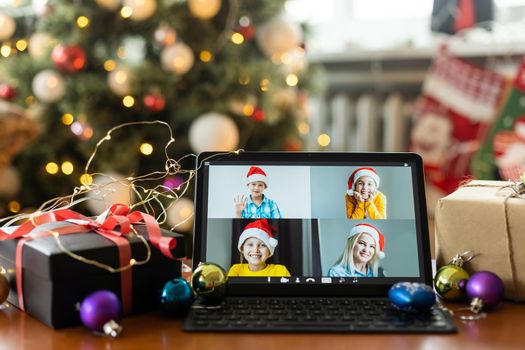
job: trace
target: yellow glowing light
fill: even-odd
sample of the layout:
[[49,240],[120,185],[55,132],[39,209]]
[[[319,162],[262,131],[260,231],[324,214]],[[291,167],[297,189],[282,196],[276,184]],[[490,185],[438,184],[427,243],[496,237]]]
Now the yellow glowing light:
[[251,79],[250,78],[248,75],[242,75],[239,79],[239,83],[242,85],[247,85],[249,84]]
[[27,96],[25,100],[25,101],[28,105],[32,105],[34,103],[35,99],[35,97],[30,95],[31,96]]
[[77,25],[80,29],[84,29],[85,28],[89,25],[89,21],[88,17],[84,16],[79,16],[76,21]]
[[0,53],[2,56],[8,58],[11,53],[11,46],[7,44],[3,44],[0,49]]
[[199,56],[201,61],[204,62],[209,62],[213,57],[212,53],[206,50],[202,50],[204,51],[201,51]]
[[139,149],[142,154],[147,155],[151,155],[153,152],[153,147],[151,144],[147,143],[144,143],[140,145]]
[[123,97],[123,98],[122,102],[124,106],[129,108],[133,106],[135,103],[135,99],[131,96],[128,95],[128,96]]
[[28,46],[28,42],[26,40],[22,39],[21,39],[17,41],[15,45],[18,50],[21,51],[21,52],[26,50]]
[[69,161],[66,161],[61,164],[61,170],[65,175],[69,175],[73,173],[74,169],[74,168],[73,164]]
[[231,37],[231,39],[234,44],[241,45],[244,41],[244,37],[241,33],[235,32],[234,32]]
[[123,6],[120,12],[121,17],[126,18],[132,17],[131,16],[133,12],[133,10],[132,8],[128,6]]
[[10,201],[8,204],[8,208],[10,212],[14,213],[18,213],[20,211],[21,207],[20,203],[16,201]]
[[50,162],[46,164],[45,168],[46,172],[52,175],[57,174],[59,170],[59,167],[57,163],[53,162]]
[[270,83],[268,79],[264,79],[260,81],[260,87],[261,91],[266,92],[264,91],[268,91],[269,83]]
[[299,123],[297,127],[300,134],[305,135],[309,133],[310,129],[309,125],[308,123],[303,121],[304,122]]
[[329,145],[331,140],[329,135],[325,134],[320,134],[317,140],[319,145],[323,147],[325,147]]
[[126,48],[122,46],[118,48],[117,52],[117,56],[122,59],[125,59],[127,54],[126,53]]
[[246,116],[251,116],[253,114],[254,110],[254,106],[250,104],[245,104],[243,107],[243,114]]
[[290,74],[286,76],[286,81],[287,85],[292,87],[297,85],[299,80],[296,74]]
[[83,185],[88,186],[92,184],[93,183],[93,179],[91,175],[86,173],[85,173],[81,175],[80,179],[80,183]]
[[104,63],[104,69],[109,72],[114,70],[116,67],[116,62],[113,60],[106,60]]
[[69,113],[67,113],[63,115],[61,120],[64,125],[71,125],[73,123],[74,119],[73,115]]

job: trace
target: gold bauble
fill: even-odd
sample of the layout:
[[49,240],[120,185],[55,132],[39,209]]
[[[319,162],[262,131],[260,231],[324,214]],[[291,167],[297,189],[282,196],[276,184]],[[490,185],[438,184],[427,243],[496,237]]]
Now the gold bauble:
[[438,270],[434,279],[434,283],[435,289],[439,296],[448,301],[453,301],[461,299],[465,296],[465,283],[470,277],[467,271],[466,271],[461,267],[453,264],[449,264],[442,267]]
[[226,293],[228,277],[224,269],[218,265],[213,263],[200,263],[193,273],[191,279],[191,285],[196,295],[200,297],[202,302],[209,304],[214,304],[219,303]]

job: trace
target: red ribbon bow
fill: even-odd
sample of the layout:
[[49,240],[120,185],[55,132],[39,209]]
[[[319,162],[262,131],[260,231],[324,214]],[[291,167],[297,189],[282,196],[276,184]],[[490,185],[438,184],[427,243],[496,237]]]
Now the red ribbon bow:
[[[18,300],[20,309],[25,310],[24,306],[22,276],[22,268],[23,246],[29,240],[52,235],[56,232],[60,235],[75,233],[84,233],[93,231],[114,242],[118,246],[120,266],[125,266],[129,264],[131,259],[131,247],[125,236],[132,232],[132,224],[144,223],[151,243],[155,247],[159,249],[165,256],[175,260],[172,251],[178,243],[174,237],[163,237],[159,226],[155,218],[148,214],[137,211],[130,212],[130,208],[123,204],[114,204],[94,220],[69,209],[61,209],[38,215],[27,221],[10,234],[0,229],[0,241],[15,239],[19,238],[16,251],[16,276]],[[123,308],[126,314],[131,311],[132,299],[132,278],[131,269],[121,270],[121,292]],[[38,226],[49,222],[66,222],[70,224],[35,234],[31,234],[32,230]]]

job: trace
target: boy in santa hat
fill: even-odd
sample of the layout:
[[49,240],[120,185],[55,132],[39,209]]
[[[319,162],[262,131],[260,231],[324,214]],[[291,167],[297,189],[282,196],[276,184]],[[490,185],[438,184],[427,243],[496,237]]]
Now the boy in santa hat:
[[243,195],[239,195],[234,198],[235,212],[237,218],[269,218],[267,219],[283,218],[277,204],[274,200],[268,198],[263,192],[268,186],[268,179],[266,173],[259,167],[251,166],[246,176],[246,184],[250,192],[249,196]]
[[354,171],[349,178],[348,183],[348,189],[346,195],[346,211],[348,219],[386,219],[386,198],[384,194],[377,190],[380,183],[380,179],[376,171],[370,167],[361,167]]
[[261,219],[247,224],[239,238],[238,245],[238,249],[241,254],[241,263],[232,265],[228,273],[228,276],[264,277],[269,276],[277,277],[290,276],[290,273],[284,265],[276,264],[267,264],[266,261],[273,255],[278,242],[274,237],[271,227],[266,219]]
[[332,277],[384,277],[383,271],[379,264],[379,260],[385,257],[384,249],[385,245],[384,235],[372,225],[366,224],[359,224],[353,227],[348,237],[346,246],[341,256],[333,267],[329,268],[328,275]]

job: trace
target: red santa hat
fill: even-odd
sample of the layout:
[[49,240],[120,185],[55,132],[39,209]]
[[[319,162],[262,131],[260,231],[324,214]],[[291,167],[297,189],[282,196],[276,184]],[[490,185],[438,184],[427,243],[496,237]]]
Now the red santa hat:
[[355,185],[357,181],[360,177],[367,176],[371,177],[375,182],[377,187],[379,187],[380,183],[380,179],[377,173],[373,168],[369,167],[363,167],[356,169],[350,176],[348,182],[348,189],[347,191],[348,195],[353,196],[354,191],[355,189]]
[[263,241],[270,251],[270,256],[272,256],[274,252],[275,248],[278,244],[278,240],[273,237],[272,228],[266,219],[261,219],[250,223],[245,227],[242,233],[239,238],[238,245],[238,249],[242,254],[242,246],[245,241],[249,238],[255,237]]
[[257,181],[261,181],[265,183],[266,187],[268,187],[268,182],[266,173],[260,168],[255,166],[251,166],[247,174],[246,179],[246,184],[248,185],[249,183]]
[[376,244],[376,252],[380,260],[385,257],[384,248],[385,242],[384,235],[378,230],[373,226],[369,224],[356,224],[352,229],[348,237],[348,239],[354,236],[362,233],[366,233],[370,235],[374,240]]

